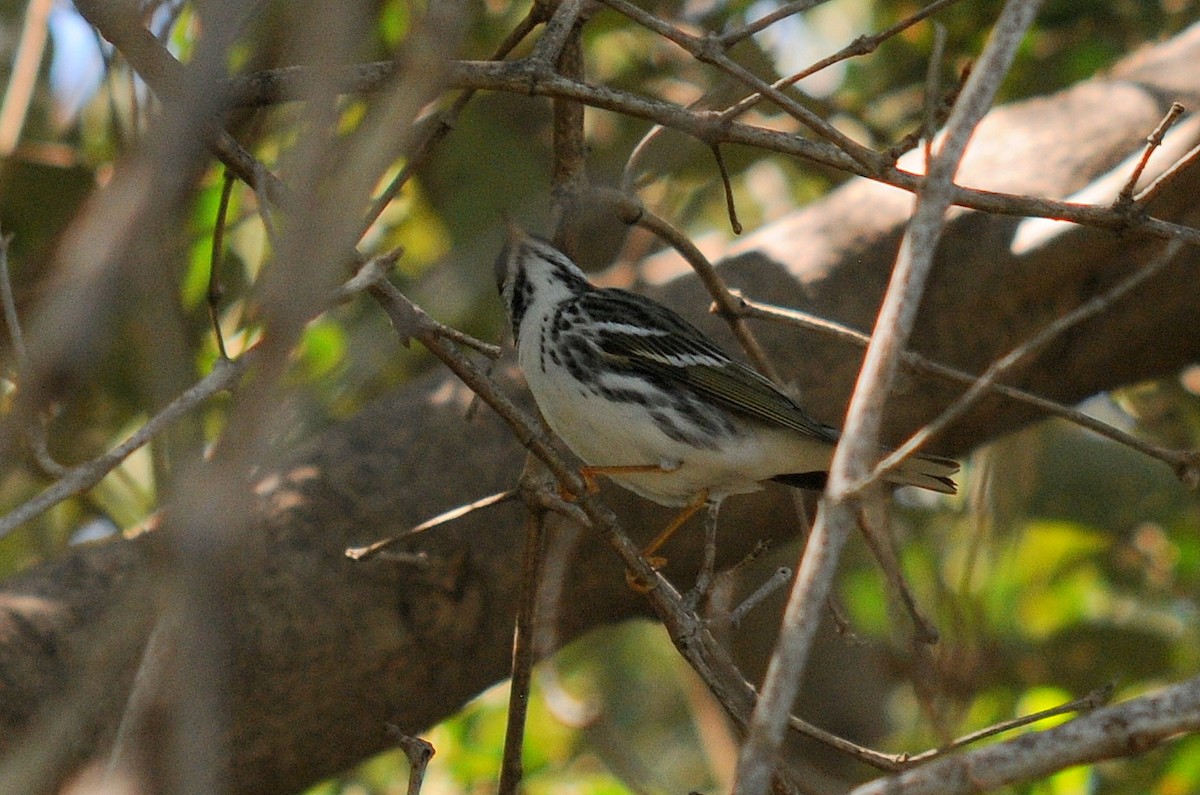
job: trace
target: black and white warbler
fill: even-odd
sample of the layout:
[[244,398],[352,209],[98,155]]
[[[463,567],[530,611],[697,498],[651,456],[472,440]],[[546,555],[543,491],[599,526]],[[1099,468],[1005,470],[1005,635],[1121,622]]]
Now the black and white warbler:
[[[571,259],[551,245],[510,225],[509,241],[495,263],[496,280],[512,329],[521,370],[548,425],[585,464],[584,475],[603,474],[630,490],[661,505],[699,507],[705,503],[718,503],[726,496],[757,491],[767,479],[807,488],[822,488],[839,431],[812,419],[796,401],[754,370],[730,358],[699,330],[662,304],[626,290],[594,287]],[[954,494],[955,460],[918,454],[888,476],[889,481]]]

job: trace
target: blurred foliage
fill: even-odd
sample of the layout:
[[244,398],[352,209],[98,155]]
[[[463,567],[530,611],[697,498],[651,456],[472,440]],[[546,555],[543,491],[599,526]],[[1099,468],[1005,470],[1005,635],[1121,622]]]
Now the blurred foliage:
[[[840,590],[855,634],[884,656],[885,701],[865,706],[882,719],[880,746],[917,752],[955,735],[1115,683],[1120,698],[1195,674],[1200,664],[1196,595],[1200,589],[1200,506],[1161,465],[1072,429],[1049,423],[983,450],[968,469],[964,499],[910,505],[895,520],[904,571],[942,633],[931,670],[918,670],[905,627],[867,553],[858,547],[846,563]],[[657,628],[640,623],[586,637],[547,662],[532,696],[525,760],[529,793],[713,790],[728,777],[727,728]],[[550,104],[526,97],[481,94],[367,234],[363,250],[405,249],[395,278],[412,298],[438,318],[486,339],[502,336],[489,263],[498,246],[497,218],[503,210],[543,230],[550,210]],[[138,141],[155,103],[119,59],[102,75],[71,31],[73,11],[63,3],[52,18],[51,39],[17,151],[0,165],[0,227],[14,236],[9,261],[21,315],[29,315],[53,284],[49,266],[55,244],[89,194]],[[1054,0],[1046,5],[1003,90],[1006,100],[1048,92],[1097,73],[1144,42],[1171,35],[1196,19],[1198,0]],[[431,365],[421,351],[400,348],[377,309],[359,300],[332,309],[310,324],[293,356],[297,424],[311,431],[357,410]],[[648,203],[693,235],[731,236],[710,152],[669,130],[644,141],[648,124],[604,111],[588,111],[588,168],[593,182],[610,185],[630,177]],[[132,527],[154,510],[179,454],[196,456],[220,434],[227,401],[217,398],[190,420],[191,431],[136,453],[95,489],[62,504],[0,542],[0,575],[60,552],[76,532]],[[876,52],[835,66],[801,84],[802,100],[866,142],[881,148],[919,126],[933,28],[927,21],[885,42]],[[608,9],[600,9],[585,27],[588,78],[623,89],[719,109],[741,96],[726,77]],[[161,407],[164,393],[138,372],[144,328],[122,328],[93,378],[48,418],[50,449],[64,465],[89,459],[119,441]],[[733,56],[771,80],[843,46],[858,34],[886,29],[925,5],[914,0],[836,0],[736,45]],[[178,287],[177,329],[189,352],[179,370],[198,379],[218,355],[206,304],[224,173],[215,164],[200,182],[167,272]],[[232,191],[216,275],[222,294],[216,310],[231,355],[246,349],[261,334],[254,287],[273,255],[255,194],[239,183]],[[499,765],[507,691],[500,685],[428,735],[436,749],[425,792],[491,792]],[[1033,793],[1183,793],[1200,791],[1200,738],[1190,737],[1138,759],[1073,769],[1018,791]],[[725,147],[739,213],[752,229],[827,191],[845,176],[741,147]],[[1200,377],[1129,389],[1093,409],[1176,447],[1200,442]],[[1001,0],[962,0],[934,17],[948,32],[942,84],[951,87],[981,47]],[[690,30],[730,31],[779,7],[775,1],[678,0],[643,5]],[[304,121],[304,107],[294,103],[237,117],[239,130],[271,169],[283,165]],[[471,3],[458,58],[487,58],[527,10],[527,3]],[[395,751],[310,791],[322,795],[403,792],[408,763]],[[381,0],[361,53],[382,60],[404,44],[425,3]],[[0,507],[16,507],[51,482],[32,461],[8,461],[0,473]],[[190,59],[199,25],[190,6],[168,2],[153,19],[178,58]],[[270,16],[238,48],[235,67],[250,69],[271,59]],[[25,2],[0,1],[0,63],[11,63]],[[10,405],[16,362],[9,342],[0,343],[0,409]],[[607,265],[620,243],[612,235],[581,252],[587,267]],[[363,116],[365,100],[346,98],[340,110],[341,133],[352,136]],[[794,130],[795,122],[765,102],[750,113],[755,122]],[[83,88],[80,101],[50,75],[57,68]],[[379,178],[381,188],[405,163]]]

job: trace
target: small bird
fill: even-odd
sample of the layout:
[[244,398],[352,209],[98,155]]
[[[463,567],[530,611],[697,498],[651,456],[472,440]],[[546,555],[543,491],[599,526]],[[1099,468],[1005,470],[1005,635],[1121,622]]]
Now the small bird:
[[[527,235],[510,222],[509,238],[495,265],[495,277],[512,330],[521,370],[547,424],[583,462],[585,482],[600,473],[635,493],[665,506],[685,506],[684,511],[645,552],[650,556],[695,510],[731,495],[759,491],[764,481],[773,480],[804,488],[823,488],[839,432],[815,420],[793,399],[757,371],[730,358],[703,333],[663,304],[623,289],[594,287],[573,261],[547,241]],[[888,481],[953,494],[957,461],[918,454],[887,475]]]

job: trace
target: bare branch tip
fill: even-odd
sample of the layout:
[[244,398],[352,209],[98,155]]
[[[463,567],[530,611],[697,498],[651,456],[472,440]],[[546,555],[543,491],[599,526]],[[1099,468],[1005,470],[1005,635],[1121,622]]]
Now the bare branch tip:
[[1200,488],[1200,450],[1194,450],[1184,455],[1176,466],[1175,474],[1187,488],[1194,491]]

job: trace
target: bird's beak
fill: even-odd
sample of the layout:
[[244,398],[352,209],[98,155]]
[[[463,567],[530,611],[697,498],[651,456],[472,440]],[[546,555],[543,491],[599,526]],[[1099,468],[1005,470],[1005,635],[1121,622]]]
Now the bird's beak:
[[503,213],[503,218],[507,231],[507,243],[510,248],[528,239],[528,235],[507,213]]

